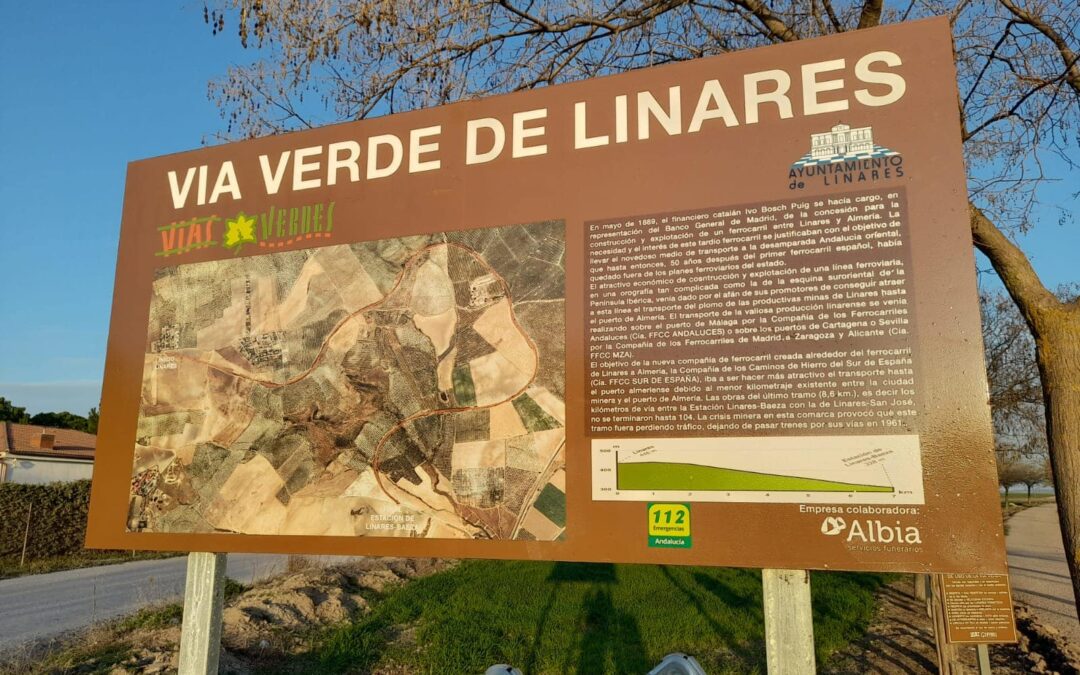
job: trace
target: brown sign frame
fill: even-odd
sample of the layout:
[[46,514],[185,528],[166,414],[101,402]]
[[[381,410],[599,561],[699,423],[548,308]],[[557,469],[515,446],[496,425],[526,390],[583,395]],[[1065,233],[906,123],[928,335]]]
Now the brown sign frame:
[[[986,387],[949,26],[943,17],[652,68],[587,81],[203,149],[131,163],[128,170],[87,544],[97,548],[539,559],[916,572],[1002,572],[1005,560]],[[160,228],[180,221],[334,202],[335,244],[560,219],[566,227],[566,530],[559,542],[490,540],[127,531],[127,525],[153,280],[161,267],[258,255],[252,246],[238,253],[218,247],[196,247],[175,258],[161,256]],[[844,120],[872,125],[877,135],[903,154],[904,175],[842,189],[902,188],[907,197],[917,369],[921,381],[916,428],[920,438],[925,503],[902,515],[850,512],[848,520],[880,520],[884,527],[919,531],[917,547],[855,545],[826,535],[822,512],[801,512],[798,503],[694,503],[692,548],[650,548],[643,502],[597,501],[592,496],[589,439],[585,431],[585,222],[835,194],[839,188],[814,183],[792,190],[791,164],[807,151],[810,136]],[[276,194],[266,194],[258,157],[389,134],[402,138],[438,125],[442,134],[414,136],[399,171],[388,177],[306,187],[319,173],[287,174]],[[682,86],[682,134],[664,134],[655,119],[648,140],[630,133],[629,142],[575,148],[574,104],[589,104],[588,137],[616,128],[617,97],[649,92],[662,104],[673,86]],[[793,114],[783,117],[775,104],[760,104],[758,123],[750,123],[743,105],[747,74],[777,71],[789,73]],[[466,164],[466,123],[483,118],[500,119],[508,133],[505,151],[494,161]],[[729,126],[715,114],[695,133],[685,132],[702,86],[714,79],[727,90],[738,125]],[[899,55],[902,65],[875,67],[900,73],[907,87],[898,100],[881,104],[895,83],[857,79],[852,67],[864,56],[885,51]],[[839,90],[821,86],[813,101],[848,101],[846,111],[806,113],[805,64],[837,63],[841,58],[846,67],[815,76],[819,84],[838,72],[846,78]],[[219,187],[216,203],[196,204],[201,176],[194,170],[185,206],[173,206],[188,171],[207,166],[206,196]],[[511,158],[515,113],[519,114],[519,156]],[[859,88],[878,98],[872,107],[853,94]],[[321,242],[298,242],[282,250],[295,250]],[[232,183],[219,170],[231,161]],[[237,184],[243,191],[239,200],[228,191]]]

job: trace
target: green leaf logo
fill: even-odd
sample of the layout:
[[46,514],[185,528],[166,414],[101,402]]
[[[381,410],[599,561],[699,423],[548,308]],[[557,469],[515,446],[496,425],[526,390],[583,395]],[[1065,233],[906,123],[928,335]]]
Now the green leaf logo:
[[234,219],[228,220],[226,224],[226,230],[224,238],[224,246],[229,249],[236,249],[237,254],[241,246],[246,243],[256,243],[255,228],[255,219],[248,217],[242,212]]

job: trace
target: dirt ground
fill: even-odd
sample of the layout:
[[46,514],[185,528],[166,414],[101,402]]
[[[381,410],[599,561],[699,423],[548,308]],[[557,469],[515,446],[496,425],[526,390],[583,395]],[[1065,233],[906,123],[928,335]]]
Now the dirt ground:
[[[931,675],[939,673],[932,623],[923,601],[914,599],[912,575],[905,575],[879,592],[877,613],[865,637],[833,657],[821,670],[822,674],[841,675]],[[1073,646],[1065,644],[1063,638],[1054,630],[1038,624],[1024,608],[1018,608],[1017,618],[1021,636],[1017,644],[990,645],[992,672],[996,675],[1028,675],[1032,673],[1057,673],[1061,675],[1074,675],[1080,672],[1080,658]],[[975,647],[961,647],[961,655],[970,673],[977,673]]]
[[[280,666],[282,658],[304,650],[313,631],[342,621],[367,607],[368,599],[394,585],[450,567],[455,561],[428,559],[363,559],[326,568],[298,557],[290,562],[290,573],[259,583],[227,601],[223,615],[222,646],[219,672],[240,675],[259,673]],[[152,675],[177,672],[180,623],[178,609],[174,616],[125,629],[122,622],[113,622],[32,646],[17,654],[6,655],[0,666],[0,675],[66,675],[70,673],[107,673],[111,675]]]

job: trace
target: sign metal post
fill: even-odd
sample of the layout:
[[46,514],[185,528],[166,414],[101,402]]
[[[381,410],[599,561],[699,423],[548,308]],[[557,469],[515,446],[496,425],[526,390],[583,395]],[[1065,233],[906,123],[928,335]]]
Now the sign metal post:
[[989,648],[987,644],[978,644],[976,647],[977,659],[979,675],[992,675],[992,670],[989,653]]
[[218,672],[227,555],[222,553],[191,552],[188,556],[178,675],[210,675]]
[[809,572],[805,570],[766,569],[762,569],[767,666],[769,675],[802,675],[816,673],[813,631],[813,624]]

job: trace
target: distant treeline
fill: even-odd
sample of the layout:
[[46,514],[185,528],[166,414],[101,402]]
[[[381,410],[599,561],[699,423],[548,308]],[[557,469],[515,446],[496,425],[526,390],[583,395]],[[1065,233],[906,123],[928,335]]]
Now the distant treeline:
[[27,414],[25,407],[16,406],[6,398],[0,396],[0,422],[8,421],[13,423],[28,424],[56,428],[68,429],[96,434],[98,423],[99,413],[97,408],[91,408],[86,417],[66,411],[54,412],[42,412],[31,416]]

